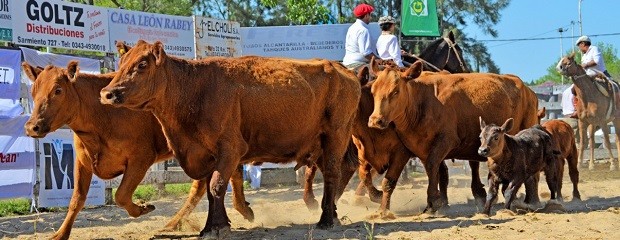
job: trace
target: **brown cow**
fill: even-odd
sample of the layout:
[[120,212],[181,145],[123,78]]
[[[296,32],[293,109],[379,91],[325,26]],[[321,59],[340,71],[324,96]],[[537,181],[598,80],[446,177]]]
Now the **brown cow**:
[[[137,205],[131,201],[132,194],[152,164],[172,157],[160,125],[152,114],[113,107],[101,104],[97,96],[100,90],[112,80],[116,73],[97,75],[79,73],[77,62],[72,60],[65,69],[49,65],[44,69],[36,68],[24,62],[22,66],[27,76],[33,81],[32,94],[35,104],[31,118],[25,125],[26,132],[30,137],[40,138],[66,124],[74,131],[74,144],[76,149],[75,186],[67,215],[62,225],[54,235],[53,239],[67,239],[78,212],[83,208],[93,173],[106,180],[124,174],[114,199],[118,205],[125,208],[130,216],[137,217],[156,209],[153,205]],[[170,230],[175,228],[180,220],[191,212],[206,190],[206,179],[194,181],[187,201],[177,214],[165,227]],[[244,200],[242,185],[242,175],[240,171],[235,171],[235,175],[231,181],[234,188],[233,205],[246,219],[253,220],[253,213]]]
[[[501,127],[494,124],[487,125],[481,116],[479,119],[481,132],[480,137],[481,144],[478,150],[479,155],[488,159],[487,164],[490,172],[488,178],[489,187],[486,201],[483,213],[488,214],[490,213],[491,206],[496,199],[500,183],[508,183],[503,193],[506,200],[504,205],[506,209],[509,209],[521,185],[527,181],[536,183],[539,172],[544,171],[547,183],[551,192],[551,199],[556,199],[557,186],[555,172],[555,168],[556,160],[559,156],[559,151],[554,150],[554,145],[551,138],[540,125],[536,125],[530,128],[525,129],[514,135],[506,134],[513,128],[513,118],[507,119]],[[537,185],[526,184],[526,195],[534,194],[538,195]]]
[[[573,185],[573,200],[580,200],[580,194],[578,188],[579,177],[577,149],[575,139],[574,132],[569,124],[563,121],[554,119],[546,121],[541,125],[544,129],[551,137],[556,150],[557,149],[561,152],[561,156],[557,158],[556,169],[557,196],[558,200],[563,201],[562,193],[561,192],[565,161],[568,165],[570,179]],[[538,113],[539,120],[545,116],[545,108],[542,108]]]
[[[418,61],[403,73],[393,67],[388,67],[381,71],[371,87],[375,108],[367,123],[371,127],[384,129],[393,123],[401,140],[410,151],[420,158],[425,167],[429,179],[427,209],[434,211],[447,204],[447,195],[437,190],[438,185],[442,190],[447,188],[448,177],[439,179],[439,172],[444,159],[454,158],[475,161],[486,161],[476,153],[480,143],[478,138],[479,132],[478,115],[493,122],[499,122],[510,117],[515,118],[516,131],[524,129],[537,123],[537,97],[518,77],[511,75],[483,74],[479,73],[463,74],[447,74],[429,73],[421,76],[422,65]],[[378,72],[374,64],[373,71]]]
[[355,154],[356,150],[350,143],[351,128],[360,94],[360,86],[356,77],[340,64],[323,60],[294,61],[290,59],[257,57],[225,58],[216,57],[199,61],[186,60],[166,55],[163,44],[159,42],[152,44],[141,41],[125,54],[118,73],[112,82],[101,91],[101,103],[127,107],[136,110],[151,111],[160,122],[170,145],[181,166],[189,176],[195,179],[209,178],[209,211],[205,227],[201,232],[201,236],[210,235],[221,236],[230,232],[230,224],[224,206],[225,183],[239,163],[264,162],[286,163],[296,160],[304,165],[317,164],[324,176],[325,188],[322,203],[322,214],[317,226],[322,229],[332,227],[336,216],[335,194],[340,187],[340,170],[345,154],[353,165],[358,161],[346,152]]

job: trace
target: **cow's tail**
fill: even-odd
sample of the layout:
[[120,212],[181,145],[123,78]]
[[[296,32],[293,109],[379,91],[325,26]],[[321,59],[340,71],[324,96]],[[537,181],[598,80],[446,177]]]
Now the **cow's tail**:
[[357,169],[359,166],[359,159],[358,150],[356,146],[353,142],[352,137],[350,141],[349,139],[349,143],[344,157],[344,165],[348,167],[353,169]]
[[358,150],[353,142],[352,138],[351,138],[343,159],[341,167],[341,173],[339,187],[336,193],[336,199],[339,199],[345,190],[347,185],[359,166],[359,161]]

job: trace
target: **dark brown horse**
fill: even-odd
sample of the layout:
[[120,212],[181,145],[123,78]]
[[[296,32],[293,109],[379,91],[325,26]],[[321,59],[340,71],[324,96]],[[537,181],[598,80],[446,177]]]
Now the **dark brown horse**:
[[[616,117],[616,108],[613,97],[614,95],[609,88],[607,96],[600,91],[596,85],[595,80],[588,76],[583,68],[574,61],[574,53],[561,59],[557,66],[557,70],[563,75],[571,78],[575,86],[576,96],[579,100],[576,108],[578,112],[579,128],[580,133],[579,156],[578,161],[583,162],[584,139],[588,136],[594,136],[594,127],[598,126],[602,129],[604,138],[604,145],[609,154],[610,170],[618,170],[618,160],[614,159],[610,146],[608,122],[612,122],[615,128],[616,147],[620,157],[620,138],[618,134],[620,129],[620,118]],[[593,170],[594,150],[594,138],[590,137],[589,141],[590,151],[590,169]],[[588,129],[590,134],[586,135],[585,128],[589,125],[593,125]]]
[[425,63],[424,68],[425,71],[436,71],[445,70],[451,73],[465,73],[469,71],[463,58],[463,52],[460,46],[456,42],[454,35],[450,30],[447,35],[430,43],[418,56],[412,55],[403,55],[403,60],[410,63],[413,63],[417,61],[421,61]]

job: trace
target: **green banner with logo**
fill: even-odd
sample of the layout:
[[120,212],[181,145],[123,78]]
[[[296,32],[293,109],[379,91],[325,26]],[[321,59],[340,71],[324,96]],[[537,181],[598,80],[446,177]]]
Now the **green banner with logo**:
[[406,36],[429,36],[433,37],[440,36],[438,19],[437,14],[436,0],[402,0],[401,23],[401,31]]

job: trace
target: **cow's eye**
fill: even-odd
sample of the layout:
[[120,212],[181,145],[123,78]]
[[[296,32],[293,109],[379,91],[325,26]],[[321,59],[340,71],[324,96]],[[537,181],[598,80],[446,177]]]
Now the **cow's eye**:
[[145,61],[141,61],[138,65],[138,69],[142,70],[146,68],[147,64],[147,62]]
[[62,88],[58,87],[57,89],[56,87],[54,94],[57,95],[61,94],[62,92]]

